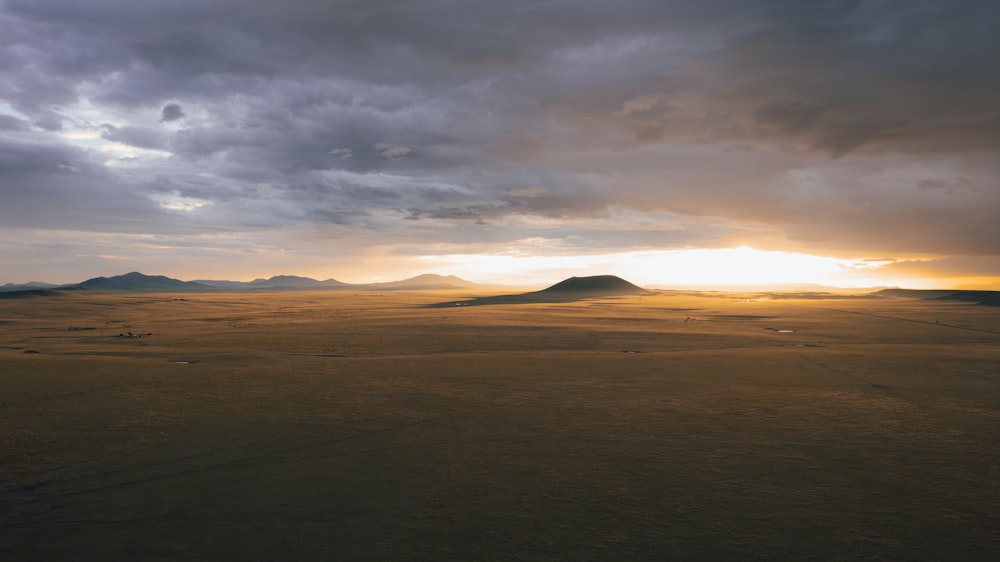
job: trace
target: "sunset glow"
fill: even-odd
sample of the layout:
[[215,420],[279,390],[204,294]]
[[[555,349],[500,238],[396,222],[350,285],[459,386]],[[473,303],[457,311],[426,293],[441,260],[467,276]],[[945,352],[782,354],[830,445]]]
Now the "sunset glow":
[[615,271],[640,285],[660,287],[714,287],[771,286],[813,284],[844,288],[874,286],[900,280],[880,278],[876,271],[885,264],[868,264],[855,261],[787,252],[759,250],[744,246],[736,248],[663,251],[644,251],[582,256],[553,255],[549,256],[463,254],[424,256],[418,260],[427,267],[439,269],[468,279],[484,282],[532,285],[546,284],[570,276],[594,275]]

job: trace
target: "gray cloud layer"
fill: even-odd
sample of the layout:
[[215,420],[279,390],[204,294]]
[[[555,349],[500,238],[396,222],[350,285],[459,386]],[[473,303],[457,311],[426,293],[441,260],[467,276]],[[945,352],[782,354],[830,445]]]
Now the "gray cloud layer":
[[[988,1],[665,1],[659,0],[470,2],[450,0],[239,1],[3,0],[0,4],[0,216],[6,225],[31,222],[35,228],[76,226],[81,229],[166,233],[333,224],[386,232],[406,232],[432,243],[497,238],[474,230],[527,217],[567,221],[568,230],[626,210],[729,220],[735,231],[767,224],[797,249],[851,253],[886,252],[994,255],[1000,253],[1000,95],[999,3]],[[602,239],[622,249],[657,246],[647,227],[624,225]],[[674,244],[666,227],[662,245]],[[88,142],[72,135],[89,131]]]

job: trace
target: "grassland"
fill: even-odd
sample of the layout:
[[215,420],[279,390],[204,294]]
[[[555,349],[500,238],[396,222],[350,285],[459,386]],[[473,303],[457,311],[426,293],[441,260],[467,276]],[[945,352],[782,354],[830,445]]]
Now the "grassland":
[[0,560],[398,560],[429,559],[692,560],[783,559],[990,560],[1000,555],[1000,307],[900,299],[763,299],[721,294],[671,294],[562,303],[435,308],[427,305],[461,299],[460,293],[296,293],[210,294],[72,294],[0,300],[0,500]]

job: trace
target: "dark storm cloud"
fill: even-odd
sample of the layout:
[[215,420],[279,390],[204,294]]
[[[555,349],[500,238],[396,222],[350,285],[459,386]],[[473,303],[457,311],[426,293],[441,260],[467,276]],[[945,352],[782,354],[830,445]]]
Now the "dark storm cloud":
[[[991,2],[699,2],[508,2],[504,3],[408,2],[168,2],[137,6],[128,2],[34,2],[8,1],[4,30],[24,25],[35,33],[12,33],[22,47],[12,57],[21,67],[7,88],[22,105],[61,104],[76,97],[74,79],[105,79],[111,71],[127,73],[114,87],[96,93],[100,99],[138,105],[180,93],[220,101],[239,95],[251,96],[269,79],[296,79],[275,102],[293,112],[305,109],[296,103],[319,104],[349,97],[354,105],[364,85],[406,86],[423,98],[445,95],[454,102],[451,112],[474,111],[469,102],[486,103],[477,107],[530,118],[540,113],[571,123],[598,110],[607,116],[637,95],[659,97],[658,106],[622,119],[640,141],[651,142],[700,131],[709,137],[799,142],[839,156],[867,146],[900,150],[995,147],[1000,107],[993,94],[1000,81],[992,66],[1000,46],[993,24],[1000,15],[1000,7]],[[296,101],[295,93],[311,87],[311,78],[335,76],[361,83]],[[497,91],[472,100],[443,89],[471,85],[478,79]],[[693,96],[700,109],[696,118],[676,100],[682,95]],[[183,115],[178,105],[164,106],[163,121],[173,121]],[[405,111],[409,104],[401,99],[396,111]]]
[[53,132],[59,131],[63,129],[63,117],[54,111],[38,111],[35,116],[34,125],[46,131]]
[[166,105],[162,108],[160,122],[170,122],[177,121],[184,118],[186,116],[182,109],[179,105],[171,103]]
[[102,231],[121,232],[145,232],[171,230],[171,225],[158,223],[162,213],[149,200],[109,175],[82,150],[55,143],[36,143],[12,142],[0,137],[0,197],[4,203],[0,207],[0,221],[5,227],[75,229],[92,230],[98,225]]
[[83,150],[60,143],[45,142],[19,141],[0,137],[0,176],[7,178],[26,174],[47,173],[79,172],[94,173],[97,167]]
[[[1000,41],[988,22],[1000,16],[997,4],[959,2],[951,3],[893,5],[885,2],[883,10],[859,3],[842,10],[826,10],[826,17],[789,22],[779,19],[770,26],[733,41],[726,57],[718,60],[718,70],[735,78],[733,90],[727,93],[733,104],[756,105],[754,134],[807,143],[811,147],[839,156],[863,148],[909,151],[952,151],[997,147],[1000,106],[996,97],[985,93],[1000,85],[998,74],[985,70],[1000,48]],[[758,73],[754,80],[741,81],[752,68]]]
[[[592,0],[473,2],[446,0],[341,1],[187,0],[140,2],[121,0],[6,0],[0,9],[0,100],[0,129],[10,150],[0,162],[9,171],[85,165],[131,188],[136,200],[170,196],[197,199],[202,219],[219,225],[362,224],[372,216],[395,216],[410,226],[443,221],[472,225],[525,216],[568,220],[603,219],[615,208],[676,213],[774,225],[789,236],[817,247],[865,247],[981,253],[997,252],[998,170],[987,162],[1000,148],[1000,34],[995,33],[1000,4],[986,0],[863,2]],[[116,160],[68,134],[90,126],[102,139],[134,149]],[[886,161],[900,171],[899,177],[879,173]],[[103,166],[124,159],[132,164],[113,169]]]
[[[1000,86],[1000,74],[988,70],[1000,49],[1000,38],[993,28],[1000,15],[1000,4],[980,1],[939,2],[840,2],[754,2],[732,11],[741,16],[738,30],[725,32],[718,47],[697,53],[682,62],[686,77],[678,73],[643,85],[645,96],[659,96],[657,107],[648,108],[642,119],[622,119],[639,141],[657,141],[670,137],[672,129],[688,136],[697,127],[706,138],[746,140],[784,144],[796,143],[837,156],[864,149],[903,151],[953,151],[973,149],[995,149],[1000,141],[1000,100],[990,93]],[[670,102],[682,93],[696,100],[700,113],[695,122]]]
[[105,139],[141,148],[154,149],[161,149],[165,147],[165,141],[164,134],[160,131],[142,127],[118,127],[108,124],[102,124],[102,130],[101,137]]
[[0,114],[0,131],[25,131],[30,129],[30,124],[23,120],[10,115]]

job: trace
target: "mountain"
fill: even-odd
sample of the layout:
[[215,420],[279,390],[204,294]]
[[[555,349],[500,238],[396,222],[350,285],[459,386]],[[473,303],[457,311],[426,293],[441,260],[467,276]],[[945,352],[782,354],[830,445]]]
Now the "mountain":
[[586,277],[571,277],[541,291],[542,294],[569,294],[583,296],[612,296],[642,294],[647,294],[647,291],[619,277],[612,275],[601,275]]
[[596,298],[616,297],[631,295],[644,295],[655,294],[612,274],[586,277],[572,277],[555,284],[543,290],[519,294],[493,296],[476,298],[463,301],[453,301],[434,304],[430,307],[471,306],[502,304],[561,303]]
[[348,285],[334,279],[330,279],[321,281],[307,277],[284,275],[279,275],[264,279],[256,279],[246,284],[251,288],[291,288],[308,289],[319,288],[340,287]]
[[131,272],[126,274],[112,277],[98,277],[86,280],[78,284],[65,287],[67,289],[114,291],[181,291],[210,290],[211,287],[195,282],[186,282],[159,275],[151,276],[136,272]]
[[244,289],[317,289],[346,287],[350,286],[334,279],[329,279],[322,281],[307,277],[287,275],[276,275],[267,279],[259,278],[249,282],[225,281],[197,280],[196,282],[210,286],[237,290]]
[[7,283],[3,285],[0,285],[0,292],[24,291],[52,289],[53,288],[60,287],[60,285],[35,281],[21,284]]
[[404,280],[390,282],[361,284],[351,284],[332,279],[320,281],[307,277],[284,275],[273,276],[267,279],[259,278],[249,282],[199,280],[195,282],[213,287],[235,290],[257,289],[280,290],[297,289],[310,290],[336,289],[369,290],[421,290],[470,288],[478,285],[452,275],[444,276],[433,274],[424,274]]
[[467,289],[485,287],[451,275],[445,276],[433,274],[426,274],[399,281],[367,284],[349,284],[334,279],[318,280],[307,277],[288,275],[277,275],[266,279],[260,278],[249,281],[206,280],[182,281],[160,275],[146,275],[136,271],[124,275],[92,278],[77,284],[58,285],[36,282],[20,285],[9,283],[0,287],[0,293],[15,293],[44,290],[77,290],[166,292],[177,291],[243,291],[254,290],[261,291],[276,290],[330,290],[345,289],[365,291],[370,290],[408,290]]
[[384,290],[428,290],[451,289],[466,289],[479,286],[478,285],[453,275],[444,276],[435,274],[425,274],[403,280],[391,282],[369,284],[362,286],[367,289]]
[[246,282],[222,280],[203,280],[199,279],[192,282],[208,287],[225,290],[242,290],[247,288],[248,283]]

